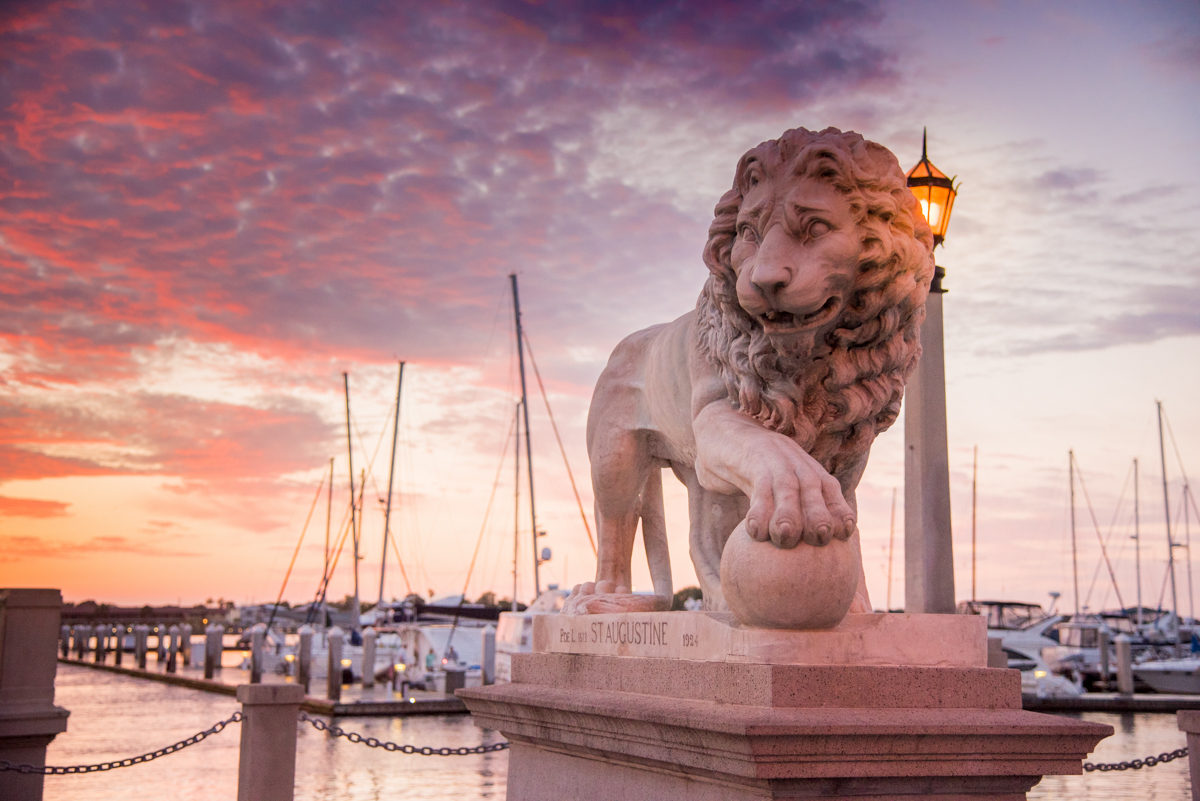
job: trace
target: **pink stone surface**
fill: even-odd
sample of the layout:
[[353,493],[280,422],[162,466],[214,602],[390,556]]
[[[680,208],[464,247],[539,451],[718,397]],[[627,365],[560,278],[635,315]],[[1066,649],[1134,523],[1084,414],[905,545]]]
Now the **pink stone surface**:
[[749,627],[737,624],[729,613],[677,612],[577,615],[539,615],[534,622],[534,651],[543,652],[648,657],[666,657],[695,661],[827,665],[895,665],[955,667],[982,667],[987,665],[986,623],[981,617],[968,615],[850,614],[831,630],[801,631]]
[[572,654],[528,654],[514,658],[514,683],[459,691],[480,726],[498,729],[513,743],[508,799],[518,801],[558,798],[699,800],[710,799],[865,797],[1018,800],[1044,774],[1080,773],[1082,760],[1111,727],[1021,710],[1019,678],[1013,671],[982,668],[746,664]]

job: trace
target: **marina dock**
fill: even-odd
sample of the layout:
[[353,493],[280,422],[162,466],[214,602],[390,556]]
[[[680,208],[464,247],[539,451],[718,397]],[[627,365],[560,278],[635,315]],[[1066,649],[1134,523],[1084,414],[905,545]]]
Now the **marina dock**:
[[[335,701],[306,694],[300,709],[317,714],[341,717],[364,716],[396,716],[467,713],[465,705],[453,695],[410,688],[404,694],[385,683],[364,689],[361,685],[343,685],[341,700]],[[205,679],[200,668],[183,666],[175,673],[166,672],[165,667],[148,663],[147,670],[60,656],[57,662],[235,697],[238,685],[250,684],[250,670],[224,666],[212,679]],[[294,683],[289,677],[263,674],[263,683],[284,684]],[[311,689],[324,685],[323,679],[314,681]]]

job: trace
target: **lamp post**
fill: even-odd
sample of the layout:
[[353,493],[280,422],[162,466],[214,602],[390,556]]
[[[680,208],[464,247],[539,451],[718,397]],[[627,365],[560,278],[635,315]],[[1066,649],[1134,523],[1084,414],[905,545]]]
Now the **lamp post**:
[[[954,613],[955,604],[949,487],[942,304],[944,269],[936,266],[926,305],[926,317],[921,332],[922,355],[905,392],[905,611],[912,613]],[[907,175],[907,182],[933,231],[934,248],[943,243],[956,193],[955,183],[927,159],[926,138],[923,133],[922,158]]]

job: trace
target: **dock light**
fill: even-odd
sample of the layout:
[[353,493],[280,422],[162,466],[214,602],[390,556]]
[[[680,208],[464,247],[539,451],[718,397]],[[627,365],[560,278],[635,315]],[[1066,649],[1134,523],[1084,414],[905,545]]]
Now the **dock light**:
[[1039,679],[1044,678],[1048,675],[1047,671],[1039,669],[1034,671],[1034,676]]
[[342,658],[340,663],[343,668],[349,668],[352,664],[352,660],[349,658]]
[[407,667],[406,663],[395,663],[393,667],[397,672],[401,672],[406,671]]
[[923,213],[933,232],[935,247],[944,241],[957,191],[954,180],[934,166],[927,158],[925,133],[923,131],[922,158],[907,174],[907,185],[920,204]]
[[415,697],[409,697],[408,702],[411,704],[415,704]]
[[284,655],[284,660],[289,663],[294,662],[296,658],[295,654],[288,653]]

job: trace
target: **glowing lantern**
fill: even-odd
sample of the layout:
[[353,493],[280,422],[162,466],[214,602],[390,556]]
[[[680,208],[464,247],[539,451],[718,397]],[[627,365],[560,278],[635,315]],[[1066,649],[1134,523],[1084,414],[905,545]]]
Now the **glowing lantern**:
[[944,241],[957,191],[954,181],[930,162],[926,154],[926,137],[923,131],[922,154],[921,160],[907,174],[907,185],[920,204],[923,213],[933,232],[935,247]]

